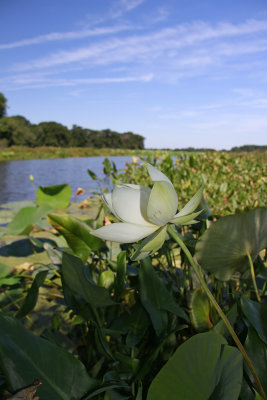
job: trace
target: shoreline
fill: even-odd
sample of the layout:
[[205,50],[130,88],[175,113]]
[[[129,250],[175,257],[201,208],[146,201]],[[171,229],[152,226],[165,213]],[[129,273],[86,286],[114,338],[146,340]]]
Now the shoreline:
[[97,157],[120,156],[135,156],[140,157],[145,156],[160,157],[169,156],[193,155],[203,153],[222,153],[234,155],[248,155],[257,153],[261,155],[266,154],[266,150],[256,150],[248,152],[246,151],[235,152],[219,150],[192,151],[182,150],[146,149],[131,149],[95,148],[69,147],[68,148],[62,147],[54,147],[44,146],[40,147],[14,146],[0,149],[0,162],[9,161],[44,159],[78,158],[79,157]]
[[45,147],[47,146],[33,148],[24,146],[14,146],[0,149],[0,162],[7,161],[23,160],[44,159],[76,158],[79,157],[124,156],[141,156],[178,155],[182,153],[188,153],[188,152],[169,150],[157,150],[123,149],[101,148],[100,149],[94,148],[87,148],[77,147],[73,148],[53,147]]

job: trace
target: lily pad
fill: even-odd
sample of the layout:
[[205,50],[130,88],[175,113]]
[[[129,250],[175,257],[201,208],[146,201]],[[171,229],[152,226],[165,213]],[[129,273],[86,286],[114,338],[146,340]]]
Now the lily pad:
[[236,272],[244,273],[249,268],[249,264],[247,254],[250,254],[253,262],[260,251],[267,247],[267,208],[259,208],[244,213],[222,217],[218,222],[213,223],[207,231],[201,236],[196,245],[196,251],[195,255],[200,265],[205,269],[214,274],[216,278],[225,281],[230,280],[233,274]]
[[45,205],[49,206],[53,209],[67,208],[70,203],[71,193],[71,188],[70,186],[66,184],[61,184],[63,185],[56,185],[52,186],[40,187],[37,189],[36,196],[36,204],[40,206]]
[[242,379],[242,355],[237,349],[226,345],[226,340],[221,336],[210,332],[195,335],[180,346],[154,379],[149,389],[147,400],[154,400],[189,400],[237,400],[240,392]]

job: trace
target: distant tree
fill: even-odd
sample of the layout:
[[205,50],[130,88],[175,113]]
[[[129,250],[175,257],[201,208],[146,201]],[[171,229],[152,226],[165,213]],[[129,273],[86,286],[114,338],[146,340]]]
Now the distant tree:
[[6,116],[7,100],[3,94],[1,92],[0,95],[0,118],[2,118]]
[[120,135],[122,136],[123,148],[132,149],[144,149],[144,137],[140,135],[135,134],[131,132],[127,132]]
[[258,145],[242,145],[244,146],[234,147],[229,151],[234,152],[249,152],[257,150],[265,151],[267,150],[267,146],[265,145],[262,146]]
[[5,142],[6,146],[17,145],[34,146],[35,138],[34,132],[32,131],[30,122],[22,116],[14,116],[12,117],[5,117],[0,119],[0,139]]
[[72,147],[84,147],[88,146],[89,141],[88,137],[90,133],[90,131],[79,126],[75,125],[74,124],[70,132],[70,140],[69,145]]
[[55,122],[43,122],[38,125],[38,126],[42,128],[44,135],[44,141],[43,145],[47,146],[64,147],[68,147],[70,142],[70,137],[71,139],[70,133],[67,127],[62,125],[62,124]]

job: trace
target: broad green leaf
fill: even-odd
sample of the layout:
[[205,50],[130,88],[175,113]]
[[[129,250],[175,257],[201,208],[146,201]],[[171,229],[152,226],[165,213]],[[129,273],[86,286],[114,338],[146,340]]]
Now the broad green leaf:
[[0,367],[6,378],[10,391],[15,392],[24,387],[31,385],[35,379],[41,380],[42,384],[38,390],[38,395],[40,398],[58,400],[80,400],[81,397],[95,386],[95,381],[88,374],[83,364],[80,362],[69,353],[48,341],[34,335],[25,329],[20,321],[0,313]]
[[63,253],[62,262],[62,272],[65,283],[69,286],[70,289],[79,294],[90,304],[95,307],[103,307],[115,304],[111,299],[108,291],[104,288],[96,285],[89,276],[87,267],[83,263],[81,259],[66,253]]
[[84,222],[70,215],[53,214],[49,214],[48,217],[49,222],[53,225],[53,227],[59,231],[66,240],[68,244],[75,254],[79,257],[84,261],[86,261],[90,254],[92,250],[96,251],[105,249],[105,245],[102,240],[92,235],[91,230],[88,225]]
[[5,264],[1,263],[0,264],[0,278],[3,278],[7,276],[11,272],[13,268]]
[[210,319],[210,305],[209,300],[205,292],[202,291],[202,289],[197,289],[192,293],[190,301],[190,318],[193,326],[197,331],[201,331],[205,330],[210,329],[213,325]]
[[244,213],[223,217],[217,222],[213,223],[209,229],[201,236],[196,245],[196,251],[195,255],[198,261],[203,268],[214,274],[217,279],[228,281],[236,271],[242,273],[249,268],[247,253],[249,253],[254,261],[260,251],[267,247],[267,208],[259,208]]
[[63,185],[56,185],[52,186],[40,187],[37,189],[36,196],[36,201],[37,205],[41,206],[42,205],[46,205],[53,209],[57,209],[66,208],[70,204],[71,192],[71,188],[70,186],[66,184],[61,184]]
[[[267,348],[266,344],[262,341],[257,333],[253,327],[249,327],[247,337],[245,343],[245,349],[255,369],[260,381],[264,391],[267,395]],[[244,366],[247,373],[254,384],[255,389],[257,390],[257,387],[255,383],[251,373],[245,362]]]
[[260,337],[263,342],[267,345],[267,303],[259,303],[251,300],[244,297],[242,297],[241,300],[242,309],[244,313]]
[[36,275],[34,280],[21,307],[17,313],[16,314],[16,318],[21,318],[25,316],[34,309],[35,306],[37,301],[39,292],[39,288],[43,283],[48,273],[48,270],[43,270],[45,271],[41,271]]
[[128,331],[128,333],[126,339],[126,344],[129,346],[136,346],[142,339],[145,334],[150,323],[149,319],[145,310],[141,304],[137,302],[131,310],[131,313],[127,316],[126,317],[126,323],[125,321]]
[[[220,319],[217,323],[213,328],[212,331],[215,333],[220,334],[226,337],[228,337],[231,335],[230,334],[223,320]],[[234,303],[234,304],[227,314],[226,315],[228,320],[232,326],[233,327],[239,315],[238,309],[237,307],[237,303]]]
[[256,400],[254,390],[249,386],[253,386],[247,382],[248,380],[248,378],[244,376],[243,377],[242,385],[240,395],[240,400]]
[[164,283],[157,274],[154,269],[149,258],[145,258],[141,263],[139,272],[140,286],[140,292],[141,302],[151,318],[152,323],[157,335],[160,335],[165,329],[167,325],[167,315],[166,310],[188,321],[187,315],[175,300],[168,290]]
[[51,209],[47,206],[40,207],[25,207],[19,210],[13,219],[8,225],[4,232],[5,234],[18,235],[25,235],[29,234],[32,230],[34,225],[38,223],[48,212]]
[[126,253],[127,252],[123,251],[118,254],[117,259],[116,274],[114,282],[114,298],[118,301],[122,295],[125,287],[126,266]]
[[237,400],[241,389],[242,373],[242,357],[239,351],[233,347],[227,346],[223,337],[212,333],[200,333],[189,339],[179,347],[171,358],[160,371],[153,381],[149,389],[147,400],[209,400]]
[[5,285],[8,286],[10,286],[15,285],[20,283],[21,277],[17,276],[9,276],[11,277],[1,278],[0,279],[0,288]]

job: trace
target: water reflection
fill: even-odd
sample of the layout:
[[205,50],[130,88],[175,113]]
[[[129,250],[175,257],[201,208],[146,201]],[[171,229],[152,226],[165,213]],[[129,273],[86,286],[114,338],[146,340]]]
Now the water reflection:
[[[36,187],[41,186],[47,186],[61,184],[65,183],[71,185],[73,195],[79,186],[85,189],[85,195],[78,198],[81,199],[87,196],[94,190],[99,192],[102,189],[99,182],[93,181],[87,172],[87,168],[91,170],[101,179],[105,178],[102,172],[104,157],[90,157],[88,158],[75,158],[55,159],[33,160],[27,160],[0,162],[0,183],[1,187],[0,194],[0,205],[9,201],[34,200],[35,196],[33,185],[29,178],[30,174],[34,176]],[[114,161],[118,169],[122,169],[127,161],[131,161],[131,157],[109,157],[109,161]]]

